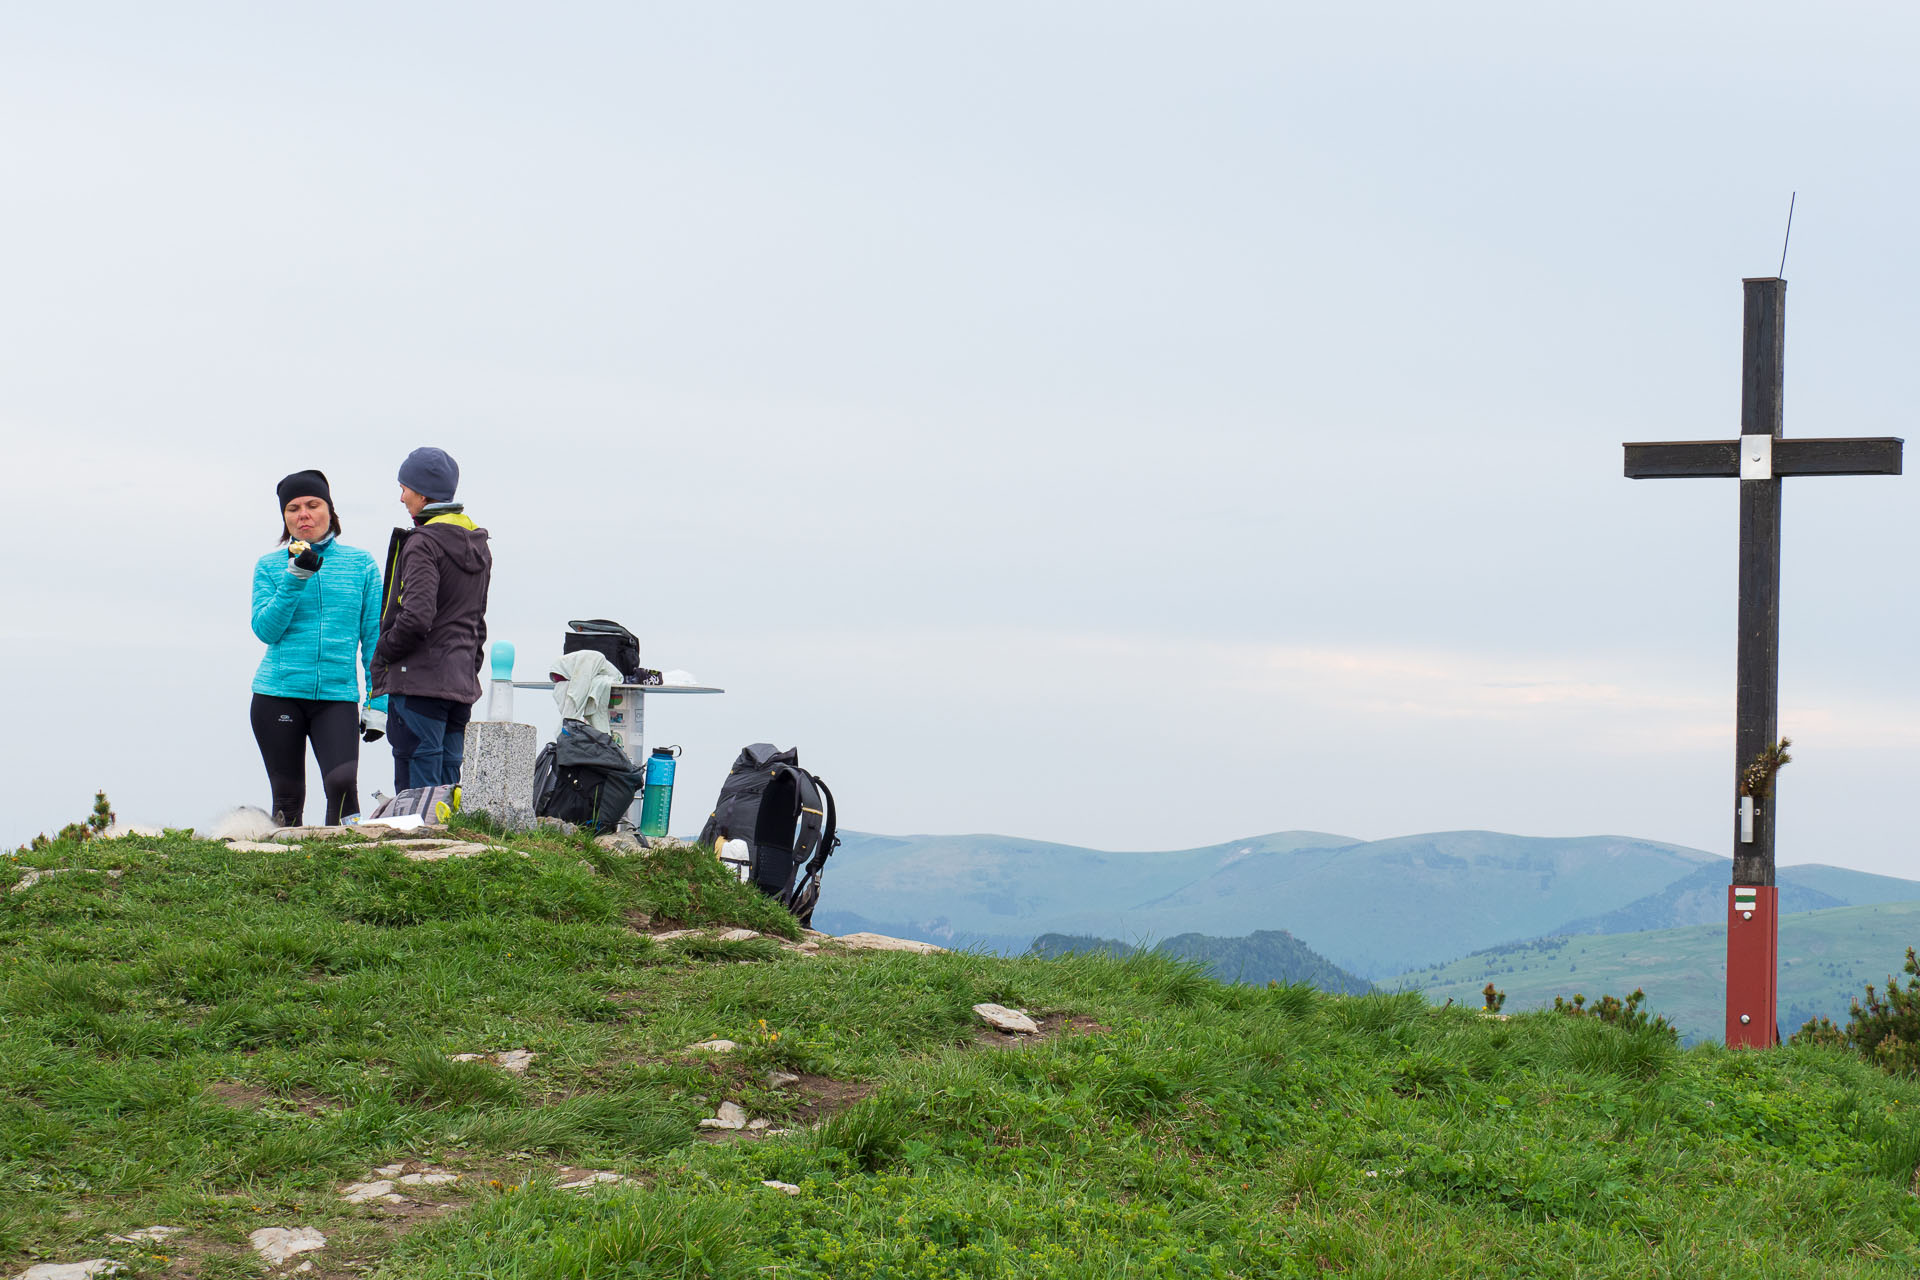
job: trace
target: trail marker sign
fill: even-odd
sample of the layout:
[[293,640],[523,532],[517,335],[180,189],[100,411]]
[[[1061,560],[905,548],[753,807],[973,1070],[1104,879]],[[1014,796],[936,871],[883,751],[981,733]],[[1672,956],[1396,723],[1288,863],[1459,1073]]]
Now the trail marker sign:
[[1742,797],[1741,780],[1777,740],[1781,482],[1787,476],[1901,474],[1903,440],[1891,437],[1794,439],[1782,436],[1785,279],[1771,277],[1745,279],[1740,435],[1737,439],[1625,444],[1625,475],[1630,478],[1724,477],[1740,480],[1737,676],[1734,788],[1734,861],[1729,895],[1725,1043],[1730,1047],[1766,1047],[1777,1043],[1777,891],[1775,885],[1775,807],[1772,793]]

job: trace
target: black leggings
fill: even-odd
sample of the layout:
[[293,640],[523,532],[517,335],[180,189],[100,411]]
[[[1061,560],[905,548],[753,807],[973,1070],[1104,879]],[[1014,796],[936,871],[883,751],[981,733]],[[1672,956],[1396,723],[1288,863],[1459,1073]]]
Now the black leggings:
[[306,786],[305,757],[308,739],[321,770],[326,801],[326,825],[337,825],[343,815],[358,815],[357,774],[359,719],[357,702],[285,698],[255,693],[251,705],[251,724],[268,774],[275,820],[286,826],[302,826]]

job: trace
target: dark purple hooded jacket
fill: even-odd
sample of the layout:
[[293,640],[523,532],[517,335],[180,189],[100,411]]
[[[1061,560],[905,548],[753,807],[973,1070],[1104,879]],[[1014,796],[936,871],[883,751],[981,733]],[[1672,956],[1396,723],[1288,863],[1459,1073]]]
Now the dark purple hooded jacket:
[[415,529],[396,529],[387,556],[379,641],[372,661],[372,691],[375,696],[387,694],[437,698],[469,705],[481,698],[479,673],[487,633],[485,619],[491,569],[488,535],[457,509],[431,515]]

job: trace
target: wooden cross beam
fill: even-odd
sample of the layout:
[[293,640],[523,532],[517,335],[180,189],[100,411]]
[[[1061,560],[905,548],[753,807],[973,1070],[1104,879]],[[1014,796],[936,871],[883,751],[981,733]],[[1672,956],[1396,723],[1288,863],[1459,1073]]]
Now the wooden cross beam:
[[1778,616],[1782,478],[1787,476],[1901,474],[1903,442],[1897,438],[1788,439],[1782,431],[1785,280],[1778,278],[1745,279],[1740,435],[1739,439],[1625,444],[1625,475],[1630,478],[1723,477],[1740,479],[1740,518],[1733,872],[1728,901],[1728,963],[1725,1042],[1731,1047],[1765,1047],[1777,1043],[1777,894],[1775,886],[1775,807],[1770,789],[1749,798],[1740,794],[1747,771],[1777,740]]

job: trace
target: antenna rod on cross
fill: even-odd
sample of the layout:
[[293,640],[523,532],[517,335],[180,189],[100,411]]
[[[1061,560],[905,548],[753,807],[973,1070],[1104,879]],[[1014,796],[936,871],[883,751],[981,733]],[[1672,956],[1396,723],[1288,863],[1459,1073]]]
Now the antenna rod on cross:
[[1776,276],[1784,277],[1784,270],[1790,238],[1794,207],[1797,197],[1797,191],[1790,194],[1790,204],[1784,239],[1780,266]]

